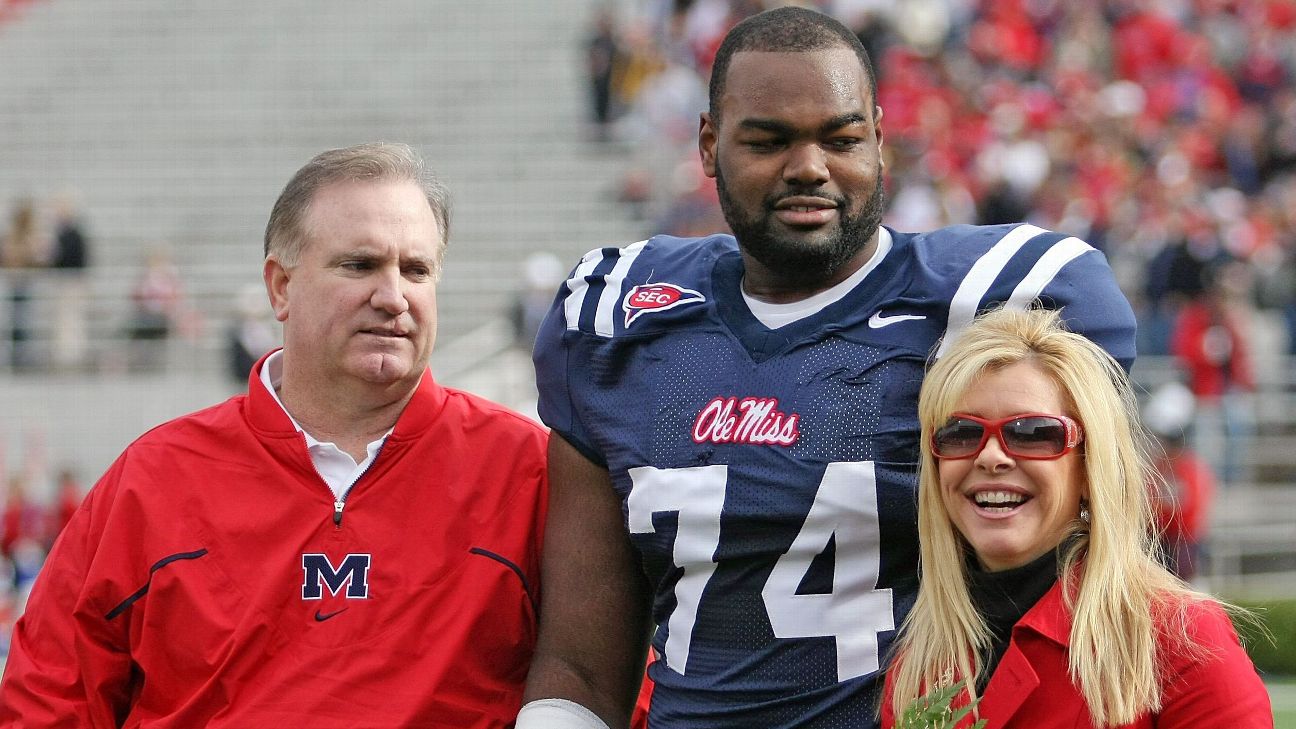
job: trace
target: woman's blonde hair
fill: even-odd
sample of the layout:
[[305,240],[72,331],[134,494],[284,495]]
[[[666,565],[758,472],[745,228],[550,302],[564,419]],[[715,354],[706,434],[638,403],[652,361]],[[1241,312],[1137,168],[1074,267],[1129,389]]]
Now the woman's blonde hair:
[[1074,618],[1070,636],[1069,671],[1097,725],[1120,725],[1161,707],[1156,640],[1162,631],[1186,644],[1183,609],[1198,596],[1158,563],[1148,495],[1149,442],[1138,423],[1137,401],[1127,376],[1114,359],[1090,340],[1064,329],[1057,311],[1001,309],[982,315],[928,371],[920,393],[921,453],[919,495],[919,526],[922,579],[916,603],[902,627],[892,667],[893,705],[898,715],[910,702],[933,687],[980,675],[992,637],[969,596],[965,541],[954,525],[941,497],[937,465],[930,447],[931,432],[946,421],[964,394],[985,374],[1029,360],[1056,383],[1085,434],[1082,450],[1089,522],[1074,521],[1068,549],[1059,558],[1066,604]]

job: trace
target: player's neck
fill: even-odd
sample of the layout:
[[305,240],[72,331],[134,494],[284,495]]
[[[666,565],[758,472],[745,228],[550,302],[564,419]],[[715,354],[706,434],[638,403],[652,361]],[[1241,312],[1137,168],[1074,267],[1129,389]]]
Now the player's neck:
[[759,301],[774,304],[784,304],[802,301],[834,287],[852,276],[871,260],[879,245],[876,234],[869,242],[835,270],[826,274],[800,275],[772,269],[764,265],[743,250],[745,272],[741,286],[745,294]]

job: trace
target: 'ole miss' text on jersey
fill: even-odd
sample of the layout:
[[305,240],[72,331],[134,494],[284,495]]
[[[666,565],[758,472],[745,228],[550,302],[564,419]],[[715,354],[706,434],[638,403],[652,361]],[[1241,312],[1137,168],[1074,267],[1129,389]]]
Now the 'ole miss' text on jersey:
[[724,234],[700,239],[654,238],[622,249],[604,248],[587,253],[563,286],[538,339],[535,356],[542,420],[590,459],[607,467],[624,507],[626,524],[654,593],[654,690],[649,719],[653,727],[874,727],[878,684],[890,644],[916,594],[918,558],[916,526],[917,396],[925,366],[942,336],[966,326],[977,312],[997,303],[1023,308],[1037,300],[1061,310],[1069,326],[1100,343],[1128,369],[1134,359],[1134,317],[1102,254],[1080,240],[1027,225],[947,228],[920,235],[881,230],[879,249],[864,280],[841,299],[804,319],[771,331],[755,319],[741,297],[743,263],[735,239]]

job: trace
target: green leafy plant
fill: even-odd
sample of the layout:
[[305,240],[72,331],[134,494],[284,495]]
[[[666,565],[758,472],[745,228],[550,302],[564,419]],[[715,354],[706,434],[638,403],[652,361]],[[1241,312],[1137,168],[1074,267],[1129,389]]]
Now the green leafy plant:
[[[967,705],[956,708],[951,707],[954,698],[962,693],[966,685],[965,680],[950,685],[941,687],[917,698],[905,708],[895,725],[895,729],[952,729],[974,709],[979,699]],[[982,719],[972,725],[972,729],[982,729],[987,721]]]
[[1296,676],[1296,641],[1289,638],[1296,635],[1296,599],[1280,599],[1250,600],[1245,599],[1229,600],[1235,604],[1254,612],[1255,620],[1233,620],[1243,644],[1258,670],[1267,678],[1278,676]]

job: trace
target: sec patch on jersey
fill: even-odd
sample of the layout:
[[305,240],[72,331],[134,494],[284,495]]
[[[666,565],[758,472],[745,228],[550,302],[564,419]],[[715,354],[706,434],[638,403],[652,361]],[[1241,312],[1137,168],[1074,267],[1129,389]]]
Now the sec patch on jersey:
[[629,327],[635,320],[648,313],[664,311],[690,304],[706,302],[705,297],[697,291],[669,283],[638,284],[629,290],[623,299],[622,306],[625,313],[625,327]]

